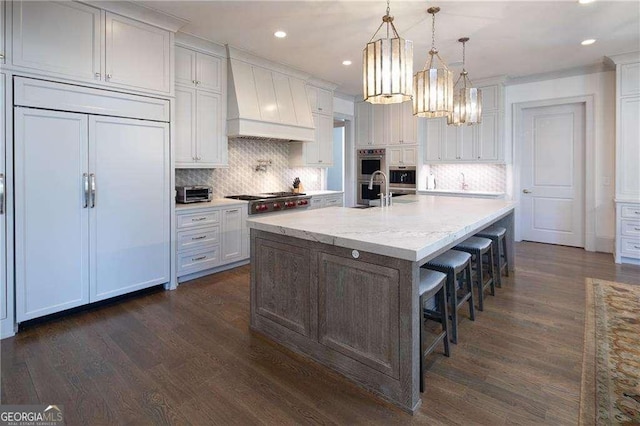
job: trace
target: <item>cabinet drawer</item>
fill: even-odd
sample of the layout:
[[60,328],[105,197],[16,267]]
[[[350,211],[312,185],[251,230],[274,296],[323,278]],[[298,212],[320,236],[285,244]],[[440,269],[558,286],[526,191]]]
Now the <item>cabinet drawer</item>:
[[324,203],[326,207],[341,206],[342,206],[342,197],[332,197],[330,198],[326,198]]
[[625,257],[630,257],[640,259],[640,238],[622,237],[621,240],[621,255]]
[[640,237],[640,220],[623,219],[621,222],[621,235],[634,237]]
[[213,226],[211,227],[201,228],[196,230],[182,231],[178,232],[177,250],[181,251],[213,245],[219,243],[220,233],[219,226]]
[[220,246],[216,245],[204,249],[181,253],[178,254],[178,276],[184,275],[188,273],[192,273],[218,266],[220,263]]
[[621,207],[621,217],[623,218],[627,218],[640,219],[640,205],[624,205],[622,206]]
[[179,214],[177,218],[177,229],[187,229],[192,228],[198,226],[203,226],[208,225],[215,224],[219,223],[220,218],[219,211],[203,211],[205,212],[186,214]]

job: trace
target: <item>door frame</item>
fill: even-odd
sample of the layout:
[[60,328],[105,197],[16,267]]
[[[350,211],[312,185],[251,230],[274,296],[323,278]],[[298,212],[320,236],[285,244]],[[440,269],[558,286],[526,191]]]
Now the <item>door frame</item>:
[[523,140],[524,125],[522,117],[525,109],[580,103],[584,105],[585,111],[585,123],[584,136],[585,140],[584,153],[584,233],[585,251],[596,251],[596,225],[595,221],[596,191],[595,179],[596,175],[594,125],[594,95],[580,96],[550,99],[517,103],[513,104],[512,110],[514,123],[512,133],[513,165],[513,199],[518,205],[515,212],[515,241],[522,241],[521,214],[522,210],[519,206],[521,195],[521,178],[522,155],[521,144],[516,143]]

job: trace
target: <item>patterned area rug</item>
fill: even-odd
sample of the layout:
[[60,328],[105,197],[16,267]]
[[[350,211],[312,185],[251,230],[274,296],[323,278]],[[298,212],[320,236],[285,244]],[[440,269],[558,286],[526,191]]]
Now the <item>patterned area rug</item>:
[[640,425],[640,285],[631,285],[595,279],[586,279],[585,349],[583,363],[580,415],[580,423],[586,425]]

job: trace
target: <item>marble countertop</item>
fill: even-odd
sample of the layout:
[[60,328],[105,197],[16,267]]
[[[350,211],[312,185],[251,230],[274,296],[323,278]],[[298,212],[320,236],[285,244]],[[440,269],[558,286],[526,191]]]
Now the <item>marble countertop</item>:
[[238,205],[245,205],[249,203],[247,201],[231,199],[223,198],[219,198],[217,199],[213,199],[209,202],[204,202],[192,203],[184,204],[176,203],[176,211],[184,211],[204,209],[206,208],[223,207]]
[[266,215],[266,217],[249,217],[248,226],[255,229],[352,249],[356,249],[412,261],[419,261],[470,233],[481,229],[512,211],[516,203],[500,199],[465,198],[427,195],[408,195],[396,199],[393,206],[381,208],[377,207],[365,209],[338,207],[292,212],[286,215]]
[[316,190],[314,191],[305,191],[305,194],[308,195],[313,196],[326,195],[343,194],[343,191],[323,190]]
[[477,195],[480,196],[491,196],[500,197],[506,194],[503,192],[482,191],[472,190],[467,190],[445,189],[435,189],[431,190],[420,190],[419,193],[424,194],[451,194],[471,196]]

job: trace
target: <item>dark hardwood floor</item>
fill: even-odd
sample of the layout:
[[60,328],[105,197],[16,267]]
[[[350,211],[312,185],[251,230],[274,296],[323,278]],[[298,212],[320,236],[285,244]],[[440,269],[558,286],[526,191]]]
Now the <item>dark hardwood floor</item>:
[[26,328],[13,338],[1,341],[1,404],[63,404],[68,425],[127,424],[397,424],[529,424],[572,425],[578,422],[586,277],[640,284],[640,267],[615,265],[610,254],[589,253],[580,249],[532,243],[516,244],[517,271],[504,281],[496,296],[485,298],[485,312],[479,312],[474,323],[464,316],[460,326],[460,343],[452,346],[452,358],[441,356],[441,348],[429,357],[421,411],[412,417],[384,403],[339,376],[249,333],[249,266],[186,283],[173,292],[160,291]]

